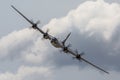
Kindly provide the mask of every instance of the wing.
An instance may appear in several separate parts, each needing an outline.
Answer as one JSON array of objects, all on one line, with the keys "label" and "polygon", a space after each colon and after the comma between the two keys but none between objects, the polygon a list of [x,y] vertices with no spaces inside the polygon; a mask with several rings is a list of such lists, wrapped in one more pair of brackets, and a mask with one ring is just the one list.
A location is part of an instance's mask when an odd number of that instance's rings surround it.
[{"label": "wing", "polygon": [[24,15],[12,5],[10,6],[16,11],[25,19],[31,24],[32,24],[33,28],[35,27],[35,29],[36,29],[42,33],[43,34],[45,34],[42,30],[37,27],[37,23],[34,23],[31,21]]},{"label": "wing", "polygon": [[76,53],[74,52],[69,48],[67,49],[67,53],[69,53],[73,55],[74,56],[76,56]]},{"label": "wing", "polygon": [[10,6],[16,11],[23,17],[31,24],[33,25],[35,24],[26,17],[18,10],[12,5]]},{"label": "wing", "polygon": [[[72,54],[75,58],[79,60],[83,60],[85,62],[91,65],[94,67],[106,73],[109,74],[109,72],[105,71],[105,70],[95,65],[94,64],[81,57],[80,53],[79,56],[78,56],[78,53],[72,51],[70,48],[67,49],[67,53],[69,53]],[[77,56],[78,56],[78,57]]]},{"label": "wing", "polygon": [[101,68],[97,66],[92,63],[81,57],[80,61],[81,60],[82,60],[87,63],[100,70],[108,74],[110,73]]},{"label": "wing", "polygon": [[45,32],[43,32],[40,28],[36,27],[37,30],[43,34],[45,34]]}]

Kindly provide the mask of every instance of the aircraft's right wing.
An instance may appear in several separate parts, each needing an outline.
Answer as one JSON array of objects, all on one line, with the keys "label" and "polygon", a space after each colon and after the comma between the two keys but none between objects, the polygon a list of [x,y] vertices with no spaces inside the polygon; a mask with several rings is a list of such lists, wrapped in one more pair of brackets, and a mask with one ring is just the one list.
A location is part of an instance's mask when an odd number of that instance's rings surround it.
[{"label": "aircraft's right wing", "polygon": [[45,34],[45,32],[43,32],[40,28],[36,27],[37,30],[43,34]]},{"label": "aircraft's right wing", "polygon": [[24,15],[17,9],[12,5],[10,6],[16,11],[25,19],[34,27],[36,28],[34,29],[36,29],[42,33],[43,34],[45,34],[45,32],[44,32],[40,29],[37,27],[37,23],[34,23],[31,21]]},{"label": "aircraft's right wing", "polygon": [[33,25],[35,24],[26,17],[18,10],[12,5],[10,6],[16,11],[23,17],[31,24]]}]

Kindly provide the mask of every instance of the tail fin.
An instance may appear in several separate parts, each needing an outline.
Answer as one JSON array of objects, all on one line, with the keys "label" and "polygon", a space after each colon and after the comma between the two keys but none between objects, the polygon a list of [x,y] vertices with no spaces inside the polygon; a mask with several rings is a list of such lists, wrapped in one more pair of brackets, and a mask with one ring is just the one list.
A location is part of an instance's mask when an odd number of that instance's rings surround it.
[{"label": "tail fin", "polygon": [[68,39],[71,34],[71,32],[70,32],[65,39],[64,39],[62,43],[63,43],[64,46],[67,39]]}]

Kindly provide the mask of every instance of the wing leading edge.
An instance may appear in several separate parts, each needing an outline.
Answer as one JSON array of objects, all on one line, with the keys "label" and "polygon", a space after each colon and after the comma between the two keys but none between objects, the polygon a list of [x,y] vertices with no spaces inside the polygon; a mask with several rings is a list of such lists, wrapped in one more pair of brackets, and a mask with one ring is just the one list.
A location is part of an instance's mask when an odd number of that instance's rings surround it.
[{"label": "wing leading edge", "polygon": [[35,24],[31,21],[18,10],[12,5],[10,6],[16,11],[24,18],[31,24],[33,25]]},{"label": "wing leading edge", "polygon": [[80,60],[81,60],[87,63],[100,70],[108,74],[110,73],[101,68],[97,66],[92,63],[81,57]]},{"label": "wing leading edge", "polygon": [[31,24],[33,28],[38,30],[39,31],[43,34],[45,34],[42,30],[37,27],[37,24],[39,23],[34,23],[31,21],[24,15],[17,9],[12,5],[10,6],[16,11],[26,20]]},{"label": "wing leading edge", "polygon": [[75,59],[76,57],[77,60],[81,60],[87,63],[100,70],[108,74],[110,73],[101,68],[92,63],[85,59],[81,57],[83,55],[79,54],[77,53],[79,52],[75,52],[68,48],[67,50],[69,50],[67,52],[73,55]]}]

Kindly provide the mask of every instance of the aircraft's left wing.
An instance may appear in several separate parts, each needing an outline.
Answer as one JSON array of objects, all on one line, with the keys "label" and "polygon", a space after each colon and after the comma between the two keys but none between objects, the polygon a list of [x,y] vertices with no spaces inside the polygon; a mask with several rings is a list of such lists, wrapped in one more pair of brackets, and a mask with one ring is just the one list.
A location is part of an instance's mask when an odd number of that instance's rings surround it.
[{"label": "aircraft's left wing", "polygon": [[76,53],[74,52],[69,48],[67,49],[67,53],[69,53],[73,55],[74,56],[76,56]]},{"label": "aircraft's left wing", "polygon": [[82,60],[87,63],[100,70],[108,74],[110,73],[101,68],[97,66],[92,63],[81,57],[80,60]]},{"label": "aircraft's left wing", "polygon": [[77,58],[78,54],[78,53],[77,53],[73,51],[69,48],[68,48],[67,52],[73,55],[76,59],[81,60],[87,63],[100,70],[108,74],[110,73],[101,68],[97,66],[83,58],[82,59],[81,55],[79,54],[80,56],[78,57]]}]

